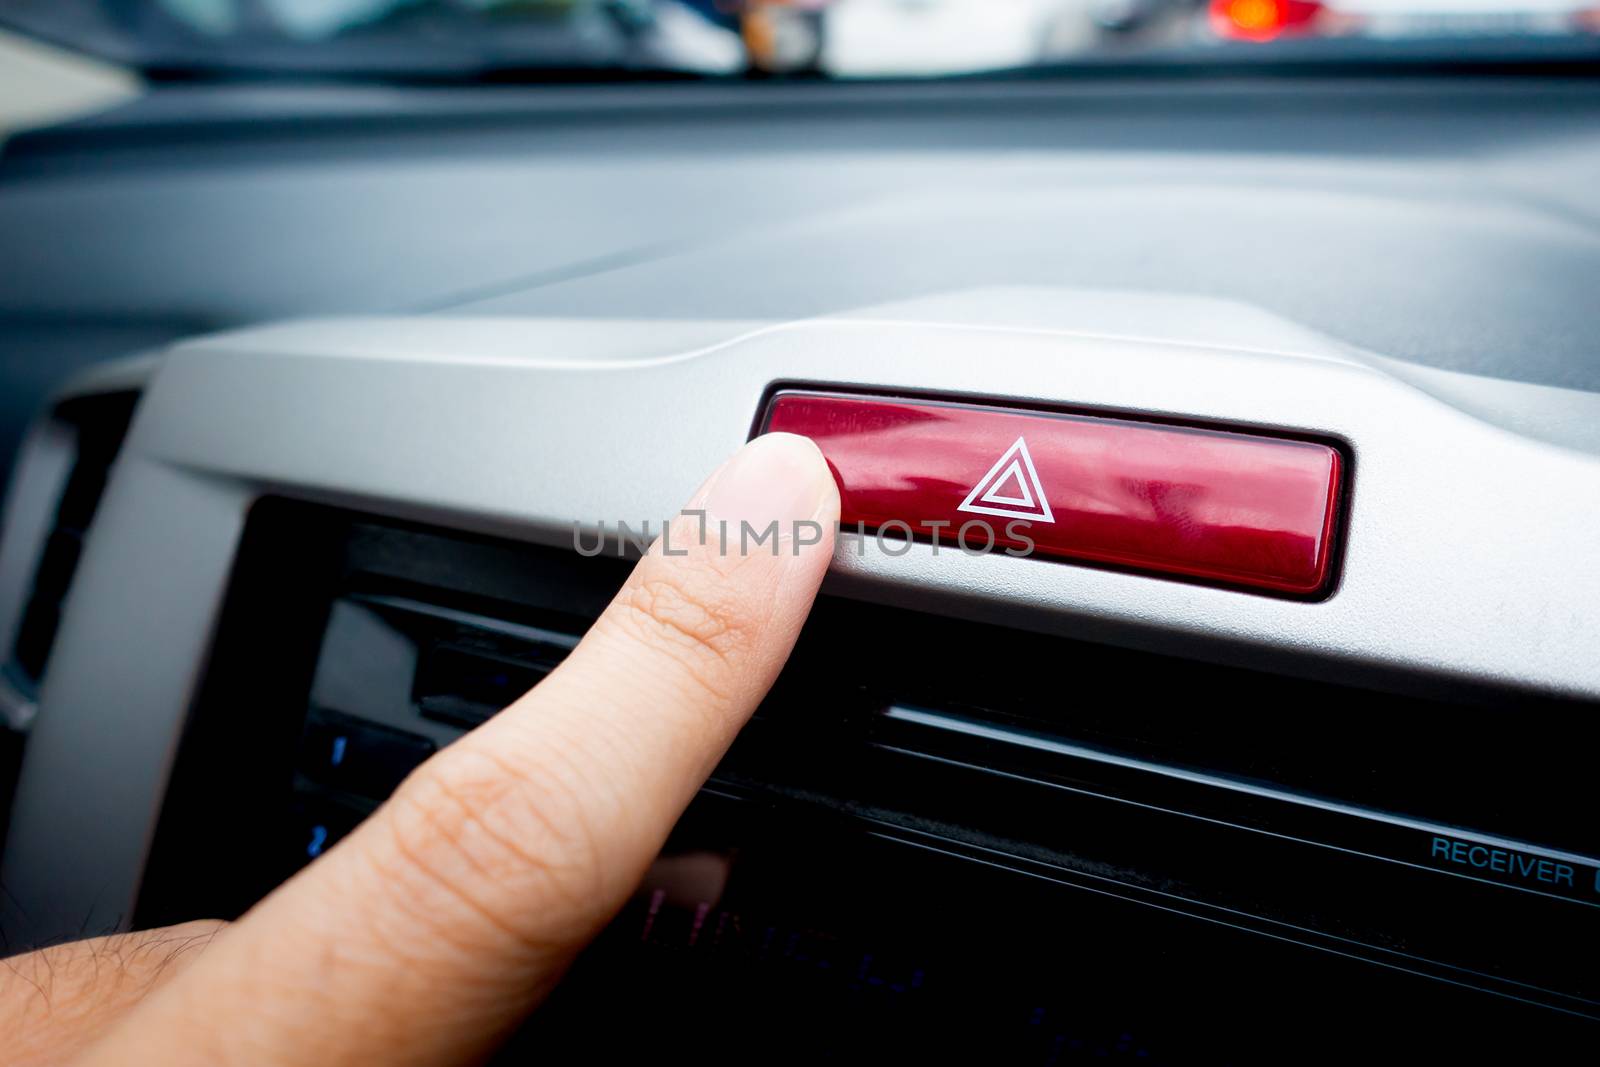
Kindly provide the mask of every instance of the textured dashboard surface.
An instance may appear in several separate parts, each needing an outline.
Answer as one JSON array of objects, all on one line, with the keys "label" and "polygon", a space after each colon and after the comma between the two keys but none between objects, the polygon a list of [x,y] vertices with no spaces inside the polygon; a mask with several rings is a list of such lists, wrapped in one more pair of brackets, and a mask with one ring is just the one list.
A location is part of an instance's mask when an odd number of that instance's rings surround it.
[{"label": "textured dashboard surface", "polygon": [[1082,81],[908,85],[694,86],[465,90],[168,88],[103,117],[14,139],[0,155],[0,368],[12,384],[0,409],[0,462],[46,391],[82,364],[211,329],[307,314],[394,313],[436,309],[611,318],[798,318],[979,285],[1069,285],[1179,292],[1245,300],[1376,352],[1432,366],[1568,387],[1600,389],[1600,364],[1589,328],[1600,265],[1600,88],[1584,81],[1264,78],[1246,81]]}]

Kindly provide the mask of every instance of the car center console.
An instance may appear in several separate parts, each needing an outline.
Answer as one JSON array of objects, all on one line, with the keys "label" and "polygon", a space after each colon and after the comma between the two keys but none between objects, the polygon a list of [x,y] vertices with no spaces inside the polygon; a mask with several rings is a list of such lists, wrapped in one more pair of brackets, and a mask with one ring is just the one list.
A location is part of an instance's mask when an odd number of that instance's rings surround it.
[{"label": "car center console", "polygon": [[[1543,1058],[1600,1033],[1600,845],[1590,813],[1593,718],[1600,701],[1600,572],[1584,550],[1600,507],[1600,459],[1578,445],[1519,434],[1541,400],[1507,390],[1493,411],[1442,398],[1376,360],[1290,332],[1275,355],[1228,333],[1219,313],[1205,345],[1061,328],[1043,301],[1030,329],[865,318],[756,329],[677,324],[649,340],[631,331],[625,360],[602,328],[487,320],[308,323],[210,339],[173,351],[146,387],[65,611],[27,760],[3,876],[41,927],[237,915],[359,823],[419,762],[489,716],[560,662],[628,573],[632,548],[597,528],[665,517],[785,390],[1117,421],[1160,435],[1213,427],[1317,459],[1320,542],[1291,590],[1079,558],[1085,541],[1062,541],[1060,559],[955,552],[912,538],[889,553],[842,551],[787,670],[686,815],[637,896],[505,1055],[568,1047],[616,1057],[681,1049],[715,1060],[922,1057],[1049,1063],[1092,1057],[1233,1064],[1392,1053]],[[1038,446],[986,506],[1016,506],[1054,459]]]},{"label": "car center console", "polygon": [[[1583,811],[1587,761],[1580,706],[1528,697],[1479,703],[1442,702],[1229,667],[825,597],[774,692],[716,772],[644,888],[526,1041],[594,1040],[617,1011],[666,1025],[699,1002],[740,1018],[732,1029],[760,1049],[766,1033],[832,1021],[800,1043],[807,1057],[840,1056],[861,1025],[889,1050],[996,1049],[1046,1062],[1052,1049],[1193,1062],[1239,1062],[1302,1046],[1337,1010],[1360,1016],[1340,1040],[1445,1049],[1434,1021],[1465,1003],[1512,1030],[1596,1012],[1600,989],[1584,954],[1550,950],[1595,935],[1594,864],[1583,856],[1584,820],[1549,823],[1544,812]],[[240,912],[349,831],[427,755],[501,708],[560,660],[627,573],[626,563],[385,520],[271,497],[252,508],[206,682],[180,749],[133,918],[137,927]]]}]

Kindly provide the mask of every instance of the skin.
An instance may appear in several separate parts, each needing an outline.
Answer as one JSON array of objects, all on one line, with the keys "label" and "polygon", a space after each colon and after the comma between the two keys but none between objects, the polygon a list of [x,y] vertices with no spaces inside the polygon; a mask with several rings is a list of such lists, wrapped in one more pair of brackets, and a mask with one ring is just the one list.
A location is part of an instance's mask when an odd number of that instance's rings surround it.
[{"label": "skin", "polygon": [[109,1028],[155,989],[172,980],[192,963],[227,923],[204,920],[160,929],[81,940],[0,961],[0,1034],[6,1035],[4,1063],[11,1067],[38,1067],[66,1062],[103,1037]]},{"label": "skin", "polygon": [[[347,1064],[446,1065],[481,1061],[549,994],[575,957],[627,900],[690,799],[772,684],[794,643],[828,565],[840,504],[822,455],[804,438],[776,434],[749,443],[705,483],[685,508],[706,511],[713,534],[700,546],[700,518],[682,514],[671,531],[672,556],[655,545],[581,644],[558,670],[495,718],[429,760],[363,826],[233,924],[201,923],[64,945],[8,960],[0,979],[0,1031],[20,1035],[20,1064]],[[738,522],[762,528],[775,519],[788,534],[797,520],[816,524],[800,537],[739,550]],[[726,553],[715,532],[719,519],[732,525]]]}]

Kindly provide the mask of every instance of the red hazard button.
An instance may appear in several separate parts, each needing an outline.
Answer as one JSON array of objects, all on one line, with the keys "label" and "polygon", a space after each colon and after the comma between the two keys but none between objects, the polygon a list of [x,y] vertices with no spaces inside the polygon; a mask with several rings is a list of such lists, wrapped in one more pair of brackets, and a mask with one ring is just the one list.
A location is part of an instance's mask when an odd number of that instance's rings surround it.
[{"label": "red hazard button", "polygon": [[839,481],[843,526],[975,549],[994,547],[1014,555],[1035,554],[1299,595],[1320,594],[1328,584],[1342,473],[1342,454],[1327,444],[1221,430],[966,404],[784,390],[772,397],[763,429],[807,435],[819,445]]}]

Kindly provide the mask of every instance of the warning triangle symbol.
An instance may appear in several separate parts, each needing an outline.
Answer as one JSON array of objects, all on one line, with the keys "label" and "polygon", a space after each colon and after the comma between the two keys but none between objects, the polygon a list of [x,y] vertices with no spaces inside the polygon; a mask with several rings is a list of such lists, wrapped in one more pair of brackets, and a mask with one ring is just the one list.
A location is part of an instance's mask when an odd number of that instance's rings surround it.
[{"label": "warning triangle symbol", "polygon": [[1019,437],[972,488],[957,510],[972,513],[1053,523],[1054,518],[1024,438]]}]

